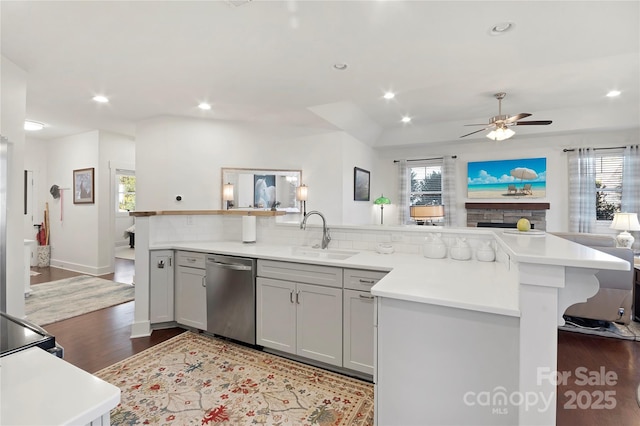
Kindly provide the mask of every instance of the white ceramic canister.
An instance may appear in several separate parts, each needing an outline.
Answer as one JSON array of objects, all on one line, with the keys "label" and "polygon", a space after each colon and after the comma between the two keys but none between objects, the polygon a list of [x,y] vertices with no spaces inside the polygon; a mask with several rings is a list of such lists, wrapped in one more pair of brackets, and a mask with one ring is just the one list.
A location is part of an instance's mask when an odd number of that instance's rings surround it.
[{"label": "white ceramic canister", "polygon": [[466,238],[459,237],[451,248],[450,251],[450,258],[457,260],[470,260],[472,252],[471,248],[467,242],[466,243]]},{"label": "white ceramic canister", "polygon": [[424,257],[438,259],[446,257],[447,251],[447,246],[441,238],[440,233],[435,233],[437,234],[430,235],[425,238],[425,242],[423,246],[423,253]]},{"label": "white ceramic canister", "polygon": [[491,262],[495,260],[495,253],[491,245],[491,241],[482,241],[480,245],[476,251],[476,257],[478,261]]}]

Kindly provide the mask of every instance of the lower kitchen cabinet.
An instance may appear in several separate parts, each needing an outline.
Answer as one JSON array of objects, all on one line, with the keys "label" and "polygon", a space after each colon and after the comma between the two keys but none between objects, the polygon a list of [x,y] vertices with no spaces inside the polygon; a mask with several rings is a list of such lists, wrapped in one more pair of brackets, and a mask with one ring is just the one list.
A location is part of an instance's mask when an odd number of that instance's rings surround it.
[{"label": "lower kitchen cabinet", "polygon": [[181,266],[178,266],[176,271],[175,294],[175,319],[177,323],[202,330],[207,330],[206,283],[206,274],[205,270]]},{"label": "lower kitchen cabinet", "polygon": [[296,314],[297,308],[295,301],[296,284],[292,282],[271,279],[258,277],[256,284],[256,324],[257,344],[266,347],[289,353],[296,353]]},{"label": "lower kitchen cabinet", "polygon": [[149,315],[151,324],[174,321],[174,281],[173,250],[157,250],[150,252],[150,267],[149,284],[150,310]]},{"label": "lower kitchen cabinet", "polygon": [[337,366],[342,366],[342,289],[267,278],[257,277],[257,344],[274,349]]},{"label": "lower kitchen cabinet", "polygon": [[345,289],[343,305],[344,313],[343,317],[344,325],[344,367],[365,373],[373,375],[374,369],[374,296],[367,292]]}]

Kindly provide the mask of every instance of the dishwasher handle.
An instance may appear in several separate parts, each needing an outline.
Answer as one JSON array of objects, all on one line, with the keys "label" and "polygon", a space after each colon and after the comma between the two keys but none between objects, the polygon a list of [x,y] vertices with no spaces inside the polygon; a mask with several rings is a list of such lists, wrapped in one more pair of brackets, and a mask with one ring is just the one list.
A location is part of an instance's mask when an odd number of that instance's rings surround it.
[{"label": "dishwasher handle", "polygon": [[215,267],[219,267],[225,269],[235,270],[242,271],[250,271],[252,270],[252,266],[239,264],[231,264],[218,262],[209,260],[207,263],[211,265],[215,265]]}]

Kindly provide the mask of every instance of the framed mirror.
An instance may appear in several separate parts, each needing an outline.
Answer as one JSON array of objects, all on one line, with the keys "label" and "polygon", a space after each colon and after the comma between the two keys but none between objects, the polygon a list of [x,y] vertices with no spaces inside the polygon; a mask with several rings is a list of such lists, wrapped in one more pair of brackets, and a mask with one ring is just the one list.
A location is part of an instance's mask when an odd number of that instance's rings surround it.
[{"label": "framed mirror", "polygon": [[230,209],[247,210],[252,209],[284,211],[288,213],[297,213],[301,212],[300,203],[296,198],[296,189],[302,182],[302,170],[254,169],[246,168],[221,168],[222,192],[222,209]]}]

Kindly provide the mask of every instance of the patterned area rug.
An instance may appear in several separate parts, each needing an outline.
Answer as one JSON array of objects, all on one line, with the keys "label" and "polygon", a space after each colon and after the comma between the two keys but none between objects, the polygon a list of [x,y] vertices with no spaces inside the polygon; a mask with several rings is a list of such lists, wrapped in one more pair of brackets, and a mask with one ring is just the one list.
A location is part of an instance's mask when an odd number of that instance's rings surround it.
[{"label": "patterned area rug", "polygon": [[25,299],[25,312],[28,320],[41,326],[130,301],[134,299],[134,286],[90,276],[84,275],[40,284],[31,286],[32,293]]},{"label": "patterned area rug", "polygon": [[351,425],[356,426],[373,425],[374,390],[372,384],[329,372],[219,339],[190,332],[186,332],[94,374],[122,389],[121,402],[111,413],[111,425],[161,424],[166,425],[211,425],[222,423],[229,425],[288,425],[293,426],[316,425]]}]

